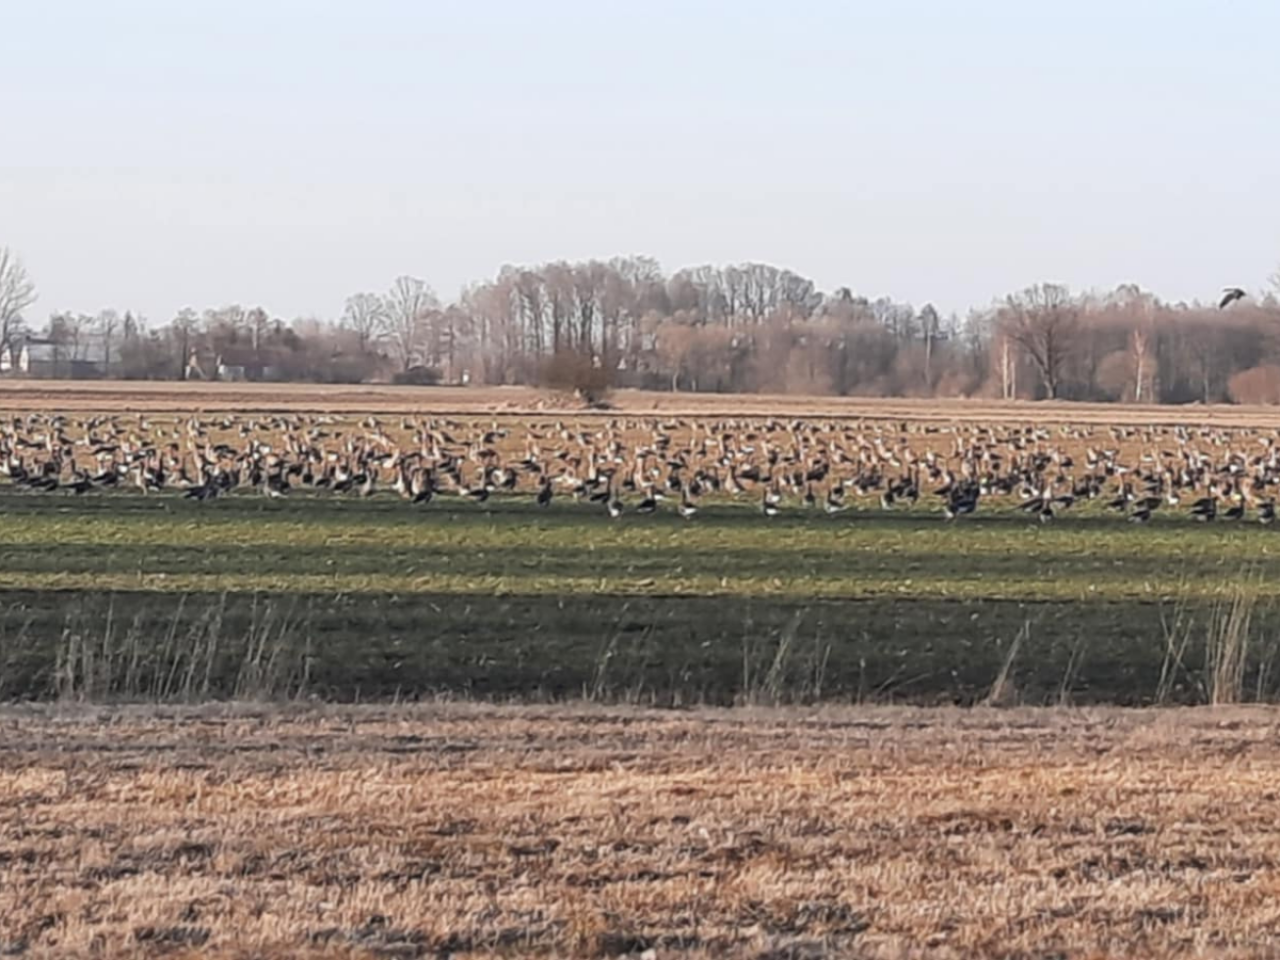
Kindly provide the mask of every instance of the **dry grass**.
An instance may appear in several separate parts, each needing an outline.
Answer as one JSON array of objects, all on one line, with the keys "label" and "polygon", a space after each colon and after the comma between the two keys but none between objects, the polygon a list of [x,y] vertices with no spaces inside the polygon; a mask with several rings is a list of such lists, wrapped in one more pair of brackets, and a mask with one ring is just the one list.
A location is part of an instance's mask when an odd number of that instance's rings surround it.
[{"label": "dry grass", "polygon": [[[528,387],[407,387],[371,384],[359,385],[8,380],[0,379],[0,412],[25,414],[35,411],[103,414],[112,413],[313,412],[359,415],[374,413],[425,413],[470,416],[552,413],[592,417],[610,414],[593,413],[559,394]],[[610,395],[609,404],[620,413],[676,416],[830,417],[1000,424],[1075,424],[1101,426],[1198,425],[1224,427],[1274,428],[1280,419],[1275,407],[1219,404],[1177,406],[956,399],[857,398],[795,395],[728,395],[619,390]]]},{"label": "dry grass", "polygon": [[0,948],[15,954],[281,956],[549,955],[599,957],[645,952],[737,957],[906,956],[1275,956],[1280,915],[1280,834],[1276,830],[1280,713],[1258,710],[1095,712],[844,710],[661,713],[580,708],[558,710],[453,706],[260,712],[224,707],[195,710],[8,710],[0,716]]}]

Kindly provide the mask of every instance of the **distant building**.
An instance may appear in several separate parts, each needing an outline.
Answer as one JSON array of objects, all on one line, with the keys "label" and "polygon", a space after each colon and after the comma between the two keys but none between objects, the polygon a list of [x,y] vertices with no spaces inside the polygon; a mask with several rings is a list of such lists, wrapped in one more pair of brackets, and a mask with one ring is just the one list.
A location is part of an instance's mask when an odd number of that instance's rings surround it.
[{"label": "distant building", "polygon": [[14,376],[26,373],[29,368],[29,357],[22,345],[15,342],[6,345],[0,349],[0,376]]},{"label": "distant building", "polygon": [[17,377],[72,379],[99,379],[107,374],[109,353],[107,342],[99,335],[85,334],[70,342],[62,342],[40,337],[24,336],[13,341],[0,352],[0,376]]},{"label": "distant building", "polygon": [[261,354],[257,350],[247,349],[231,348],[217,356],[213,367],[215,380],[238,382],[242,381],[269,382],[277,382],[284,379],[285,372],[280,366],[263,361]]},{"label": "distant building", "polygon": [[246,380],[246,366],[237,364],[229,364],[222,362],[220,358],[216,370],[216,379],[220,381],[228,381],[237,382]]}]

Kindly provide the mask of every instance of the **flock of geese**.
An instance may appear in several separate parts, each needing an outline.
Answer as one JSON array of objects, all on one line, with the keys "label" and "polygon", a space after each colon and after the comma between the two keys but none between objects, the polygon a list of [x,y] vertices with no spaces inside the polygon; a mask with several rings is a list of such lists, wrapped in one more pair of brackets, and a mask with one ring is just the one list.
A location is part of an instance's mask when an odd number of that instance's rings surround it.
[{"label": "flock of geese", "polygon": [[884,510],[927,505],[951,521],[995,503],[1047,523],[1085,501],[1095,501],[1132,523],[1144,524],[1158,513],[1182,513],[1202,522],[1253,520],[1268,525],[1276,519],[1275,487],[1280,483],[1280,431],[1245,428],[984,425],[845,419],[590,417],[568,420],[512,418],[504,422],[428,417],[350,420],[322,415],[171,417],[29,415],[0,420],[0,478],[23,490],[62,495],[131,489],[147,495],[176,490],[198,502],[246,492],[276,499],[302,494],[358,497],[395,496],[420,507],[449,495],[483,505],[491,496],[525,496],[540,508],[566,497],[613,517],[673,510],[691,520],[706,499],[755,501],[764,517],[806,508],[837,515],[857,503]]}]

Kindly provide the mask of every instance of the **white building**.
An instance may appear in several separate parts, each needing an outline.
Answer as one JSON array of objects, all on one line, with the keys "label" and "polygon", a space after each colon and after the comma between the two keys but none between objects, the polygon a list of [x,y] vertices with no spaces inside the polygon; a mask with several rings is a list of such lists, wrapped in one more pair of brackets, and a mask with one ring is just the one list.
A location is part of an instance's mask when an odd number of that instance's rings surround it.
[{"label": "white building", "polygon": [[106,375],[109,357],[108,344],[101,336],[85,333],[72,342],[58,342],[40,337],[24,336],[14,340],[0,351],[0,376],[12,376],[40,378],[94,379]]}]

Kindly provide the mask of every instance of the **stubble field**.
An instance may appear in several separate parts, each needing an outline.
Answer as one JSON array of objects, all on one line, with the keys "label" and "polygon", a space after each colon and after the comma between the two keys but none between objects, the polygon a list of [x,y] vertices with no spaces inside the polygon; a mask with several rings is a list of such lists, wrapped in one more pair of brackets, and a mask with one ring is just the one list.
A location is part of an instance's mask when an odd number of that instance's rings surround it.
[{"label": "stubble field", "polygon": [[1280,774],[1276,716],[1259,710],[1081,711],[853,709],[654,712],[615,708],[441,706],[255,710],[243,708],[6,709],[0,721],[0,946],[7,955],[408,957],[439,956],[946,957],[1274,957],[1280,938],[1276,784]]}]

